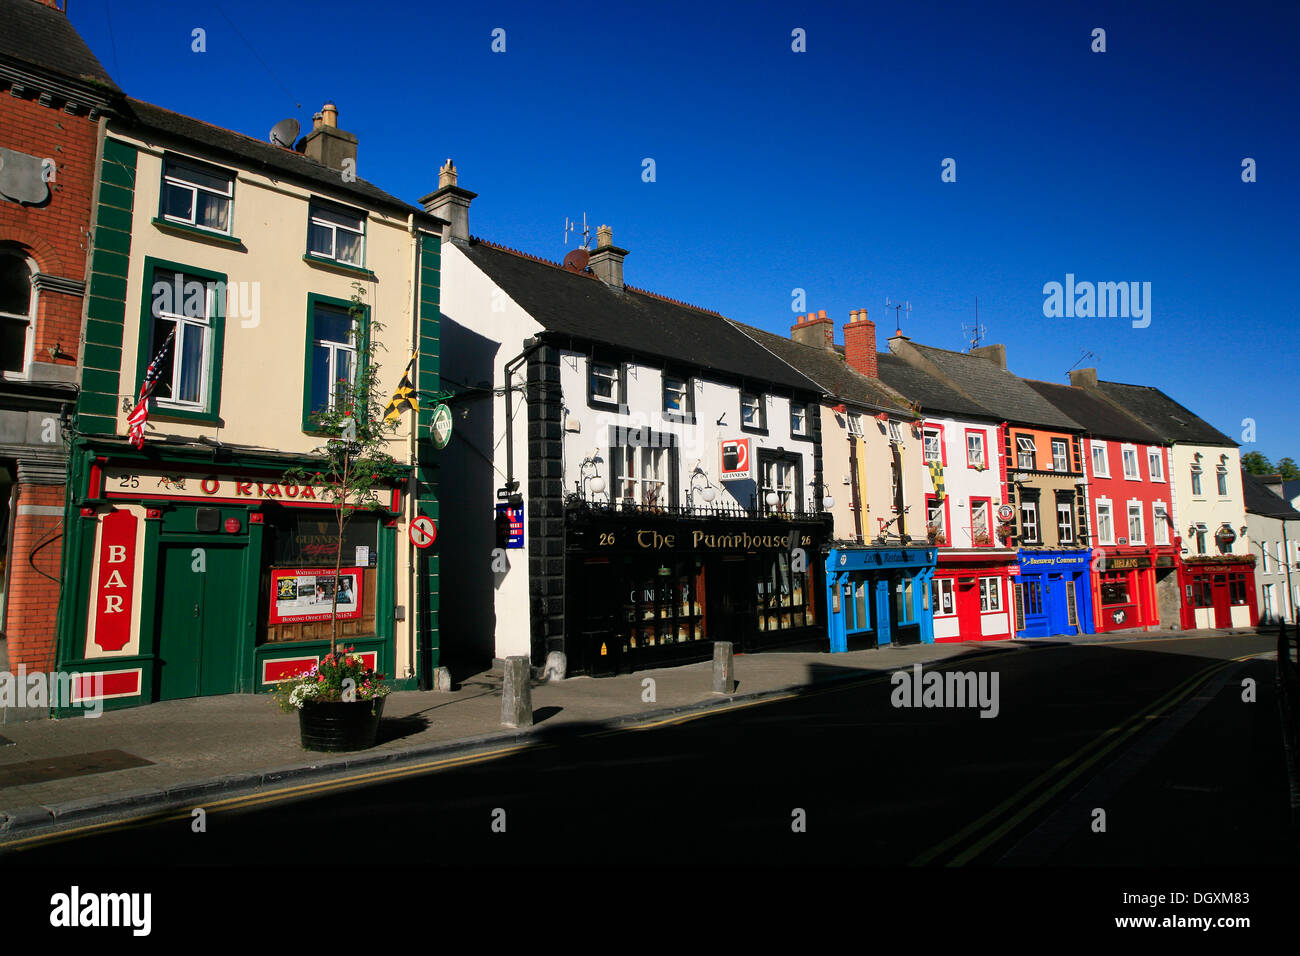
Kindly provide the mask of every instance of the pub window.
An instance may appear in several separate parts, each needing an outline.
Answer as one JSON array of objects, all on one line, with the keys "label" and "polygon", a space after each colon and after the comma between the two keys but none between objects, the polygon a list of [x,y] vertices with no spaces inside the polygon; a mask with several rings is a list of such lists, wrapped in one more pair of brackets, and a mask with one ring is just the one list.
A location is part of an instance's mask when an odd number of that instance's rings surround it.
[{"label": "pub window", "polygon": [[1202,577],[1193,581],[1193,606],[1207,608],[1213,606],[1213,591],[1210,578],[1206,577]]},{"label": "pub window", "polygon": [[936,606],[935,611],[935,616],[949,616],[955,614],[954,580],[950,578],[935,579]]},{"label": "pub window", "polygon": [[1067,603],[1067,623],[1071,626],[1078,626],[1077,601],[1076,589],[1073,582],[1066,583]]},{"label": "pub window", "polygon": [[664,562],[635,562],[628,576],[630,587],[622,607],[622,643],[625,651],[658,647],[707,639],[705,599],[706,591],[706,569],[700,557],[672,559]]},{"label": "pub window", "polygon": [[1101,603],[1104,606],[1122,605],[1131,603],[1129,580],[1130,576],[1128,572],[1122,571],[1105,572],[1100,575]]},{"label": "pub window", "polygon": [[1025,629],[1025,602],[1024,587],[1020,584],[1016,584],[1014,587],[1015,592],[1014,596],[1015,604],[1016,628],[1019,631]]},{"label": "pub window", "polygon": [[1002,611],[1000,579],[996,577],[981,577],[979,580],[981,612],[993,612]]},{"label": "pub window", "polygon": [[1130,503],[1128,507],[1128,536],[1131,544],[1144,544],[1144,533],[1142,508],[1140,503]]},{"label": "pub window", "polygon": [[1169,533],[1169,522],[1166,505],[1162,503],[1153,504],[1154,543],[1158,545],[1166,545],[1170,544]]},{"label": "pub window", "polygon": [[1064,472],[1069,471],[1068,454],[1068,446],[1066,441],[1062,439],[1052,439],[1053,469],[1059,472]]},{"label": "pub window", "polygon": [[618,406],[622,403],[621,387],[621,369],[619,365],[592,361],[589,365],[589,403],[595,405]]},{"label": "pub window", "polygon": [[766,428],[765,405],[762,394],[742,391],[740,396],[742,429],[761,430]]},{"label": "pub window", "polygon": [[1246,582],[1246,578],[1244,574],[1230,574],[1228,577],[1230,599],[1230,603],[1234,605],[1243,605],[1248,604]]},{"label": "pub window", "polygon": [[664,374],[664,410],[672,416],[684,418],[689,418],[693,413],[691,398],[690,380],[686,377]]},{"label": "pub window", "polygon": [[1104,544],[1114,544],[1114,531],[1111,502],[1099,499],[1096,504],[1097,516],[1097,542]]},{"label": "pub window", "polygon": [[633,505],[646,508],[663,508],[675,503],[670,501],[671,476],[675,469],[675,447],[652,447],[645,445],[630,445],[613,448],[611,454],[616,498],[625,505]]},{"label": "pub window", "polygon": [[784,630],[814,625],[814,603],[811,593],[808,571],[792,571],[790,556],[786,551],[762,557],[766,564],[760,567],[760,573],[756,583],[757,593],[758,628],[762,631]]},{"label": "pub window", "polygon": [[[337,526],[334,517],[302,509],[277,509],[266,514],[261,585],[264,611],[259,616],[259,644],[330,639],[332,627],[330,617],[335,591],[338,595],[339,632],[341,639],[376,635],[376,593],[378,581],[378,515],[357,514],[348,521],[343,534],[341,570],[336,579],[335,568],[339,560]],[[363,554],[366,563],[357,563]]]},{"label": "pub window", "polygon": [[[799,482],[799,463],[797,459],[770,457],[763,456],[760,460],[761,479],[760,484],[760,510],[764,513],[789,513],[801,510]],[[769,495],[775,495],[775,504],[770,500]]]},{"label": "pub window", "polygon": [[1018,456],[1018,467],[1022,470],[1036,470],[1036,452],[1033,437],[1018,434],[1017,438]]}]

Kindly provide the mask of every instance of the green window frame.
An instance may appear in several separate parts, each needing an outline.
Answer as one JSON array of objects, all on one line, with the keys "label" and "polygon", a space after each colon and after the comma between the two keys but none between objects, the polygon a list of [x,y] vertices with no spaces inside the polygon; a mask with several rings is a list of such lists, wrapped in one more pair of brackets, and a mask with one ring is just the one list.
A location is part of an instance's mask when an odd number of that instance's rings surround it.
[{"label": "green window frame", "polygon": [[[138,337],[136,371],[131,394],[134,401],[147,368],[162,342],[154,342],[153,293],[159,271],[178,273],[185,277],[185,288],[194,280],[201,281],[210,294],[210,299],[205,299],[206,325],[208,329],[203,368],[206,378],[202,388],[201,407],[179,407],[163,403],[156,397],[149,401],[149,413],[152,418],[221,425],[220,409],[224,340],[227,275],[181,263],[146,256],[143,271],[144,287],[142,296]],[[182,343],[175,341],[170,354],[173,364]]]},{"label": "green window frame", "polygon": [[[303,377],[302,429],[306,434],[319,435],[326,434],[312,422],[311,417],[315,409],[313,405],[314,363],[317,334],[317,311],[319,306],[347,311],[352,309],[354,305],[352,301],[309,292],[307,299]],[[356,333],[353,337],[356,359],[354,363],[354,373],[360,369],[358,364],[368,350],[369,336],[370,306],[363,303]]]}]

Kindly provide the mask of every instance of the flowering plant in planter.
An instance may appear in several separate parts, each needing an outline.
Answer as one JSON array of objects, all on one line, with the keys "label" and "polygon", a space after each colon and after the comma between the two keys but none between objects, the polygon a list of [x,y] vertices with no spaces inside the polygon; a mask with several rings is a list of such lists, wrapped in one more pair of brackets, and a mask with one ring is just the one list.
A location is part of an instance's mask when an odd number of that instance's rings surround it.
[{"label": "flowering plant in planter", "polygon": [[373,701],[381,700],[392,691],[384,681],[386,676],[368,667],[360,656],[356,655],[352,646],[325,656],[320,663],[309,670],[279,682],[273,694],[282,712],[289,713],[300,710],[308,703],[335,703]]},{"label": "flowering plant in planter", "polygon": [[985,531],[975,532],[973,539],[974,544],[984,546],[989,545],[991,541],[989,534]]}]

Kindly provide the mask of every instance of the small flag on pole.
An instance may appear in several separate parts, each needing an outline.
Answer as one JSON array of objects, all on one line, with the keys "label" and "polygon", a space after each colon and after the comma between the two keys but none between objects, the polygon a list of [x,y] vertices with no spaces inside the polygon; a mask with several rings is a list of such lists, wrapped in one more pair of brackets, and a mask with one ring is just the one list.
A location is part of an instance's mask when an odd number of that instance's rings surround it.
[{"label": "small flag on pole", "polygon": [[417,350],[412,356],[404,373],[384,413],[384,420],[395,422],[399,420],[403,412],[410,410],[418,412],[419,408],[417,393],[412,380],[412,372],[419,354]]},{"label": "small flag on pole", "polygon": [[174,326],[147,369],[141,387],[138,403],[128,416],[130,443],[138,449],[143,449],[145,428],[148,415],[148,402],[156,388],[160,378],[163,364],[171,347],[175,334]]}]

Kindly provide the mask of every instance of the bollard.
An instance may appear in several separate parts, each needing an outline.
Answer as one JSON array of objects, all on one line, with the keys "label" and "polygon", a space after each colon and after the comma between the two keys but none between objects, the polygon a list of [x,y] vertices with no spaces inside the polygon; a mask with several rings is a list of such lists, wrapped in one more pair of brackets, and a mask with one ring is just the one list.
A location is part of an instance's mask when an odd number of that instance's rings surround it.
[{"label": "bollard", "polygon": [[713,670],[713,693],[724,694],[731,694],[734,689],[734,655],[732,642],[726,641],[714,641]]},{"label": "bollard", "polygon": [[502,716],[503,726],[518,728],[531,727],[533,723],[533,715],[531,701],[530,674],[530,659],[525,656],[508,657],[504,663],[504,674]]},{"label": "bollard", "polygon": [[447,667],[438,667],[433,670],[433,688],[435,691],[448,692],[452,691],[452,680],[450,672]]},{"label": "bollard", "polygon": [[567,658],[563,651],[550,651],[547,656],[543,672],[543,679],[549,681],[566,679],[567,670]]}]

